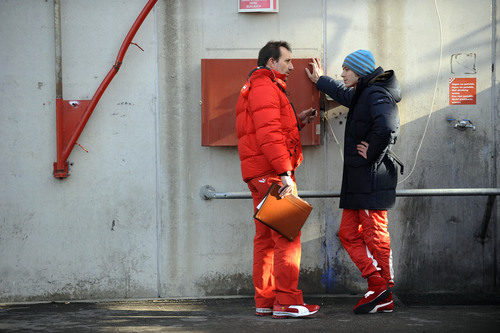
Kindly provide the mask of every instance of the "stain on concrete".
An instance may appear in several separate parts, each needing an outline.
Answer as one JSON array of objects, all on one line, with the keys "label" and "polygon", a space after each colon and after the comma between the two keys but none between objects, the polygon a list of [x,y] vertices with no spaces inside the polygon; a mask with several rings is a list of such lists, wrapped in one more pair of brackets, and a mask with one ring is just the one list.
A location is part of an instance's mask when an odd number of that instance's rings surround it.
[{"label": "stain on concrete", "polygon": [[405,200],[401,208],[401,219],[402,223],[400,224],[402,237],[399,259],[400,265],[399,270],[405,273],[400,278],[398,287],[405,290],[412,289],[421,284],[419,280],[422,276],[424,267],[421,267],[422,241],[422,233],[426,232],[430,217],[427,212],[431,202],[431,198],[427,197],[417,197]]},{"label": "stain on concrete", "polygon": [[335,288],[336,282],[336,271],[334,263],[336,256],[336,246],[334,245],[338,243],[336,220],[337,220],[337,216],[333,214],[331,207],[329,207],[328,212],[325,217],[325,234],[324,238],[322,242],[322,254],[325,258],[324,267],[321,278],[321,282],[324,287],[327,293],[331,292]]},{"label": "stain on concrete", "polygon": [[[206,296],[235,295],[253,295],[254,293],[253,280],[251,274],[238,273],[234,274],[226,275],[218,273],[214,273],[206,276],[195,284],[196,286],[201,289]],[[322,268],[306,268],[300,270],[299,283],[298,288],[302,290],[306,294],[323,294],[328,293],[322,281],[324,273]],[[356,293],[365,289],[359,288],[358,284],[348,288],[341,286],[333,290],[337,293]],[[350,281],[354,279],[349,279]]]},{"label": "stain on concrete", "polygon": [[335,271],[333,267],[329,265],[326,265],[325,270],[324,270],[321,278],[321,282],[323,286],[325,286],[326,291],[327,293],[333,289],[336,283],[336,280]]},{"label": "stain on concrete", "polygon": [[[406,1],[398,2],[397,7],[392,0],[380,0],[378,1],[369,2],[367,6],[373,15],[369,15],[370,24],[368,26],[373,28],[369,29],[371,39],[370,37],[368,40],[368,50],[374,51],[376,55],[375,58],[385,59],[390,58],[390,53],[395,51],[404,49],[403,45],[405,45],[405,34],[399,33],[393,33],[394,29],[399,32],[405,25],[404,21],[406,6]],[[390,44],[393,47],[390,49],[386,46]]]},{"label": "stain on concrete", "polygon": [[39,82],[37,83],[37,87],[40,91],[44,85],[44,83],[43,82]]},{"label": "stain on concrete", "polygon": [[225,295],[251,295],[254,293],[252,276],[248,274],[239,273],[228,275],[217,273],[207,275],[194,284],[199,288],[208,296]]},{"label": "stain on concrete", "polygon": [[361,276],[357,268],[350,258],[348,254],[343,247],[338,237],[338,228],[340,223],[341,215],[337,209],[332,207],[326,211],[325,220],[325,235],[322,244],[322,249],[321,253],[325,259],[320,279],[320,283],[324,289],[321,293],[334,294],[357,294],[365,291],[366,285],[366,281]]},{"label": "stain on concrete", "polygon": [[299,277],[299,287],[303,292],[305,294],[322,294],[326,293],[326,288],[322,282],[323,276],[323,270],[319,268],[308,268],[306,269],[301,269]]},{"label": "stain on concrete", "polygon": [[447,223],[452,224],[454,225],[459,224],[461,223],[460,219],[456,216],[451,216],[447,221]]},{"label": "stain on concrete", "polygon": [[[0,294],[0,302],[15,302],[58,301],[81,300],[92,299],[96,300],[101,299],[117,299],[128,298],[151,297],[156,297],[156,291],[151,289],[144,288],[134,283],[126,293],[125,288],[124,281],[112,281],[107,277],[104,278],[95,278],[84,280],[79,280],[72,283],[68,283],[52,291],[40,293],[39,295],[32,295],[28,296],[14,293],[10,294]],[[101,281],[106,281],[107,286],[102,285]]]}]

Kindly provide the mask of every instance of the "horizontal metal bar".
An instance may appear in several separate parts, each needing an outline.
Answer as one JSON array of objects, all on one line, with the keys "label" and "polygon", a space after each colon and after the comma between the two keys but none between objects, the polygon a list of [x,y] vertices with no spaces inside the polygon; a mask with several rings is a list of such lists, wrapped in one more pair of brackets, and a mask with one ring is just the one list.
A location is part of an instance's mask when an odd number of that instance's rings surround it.
[{"label": "horizontal metal bar", "polygon": [[[396,190],[396,196],[401,197],[430,196],[483,196],[500,195],[500,188],[449,188],[447,189],[406,189]],[[251,192],[217,192],[211,185],[204,185],[200,191],[200,195],[204,200],[219,199],[251,199]],[[340,191],[299,191],[298,193],[301,198],[319,198],[340,197]]]},{"label": "horizontal metal bar", "polygon": [[481,196],[500,195],[500,188],[449,188],[447,189],[408,189],[396,190],[396,196]]}]

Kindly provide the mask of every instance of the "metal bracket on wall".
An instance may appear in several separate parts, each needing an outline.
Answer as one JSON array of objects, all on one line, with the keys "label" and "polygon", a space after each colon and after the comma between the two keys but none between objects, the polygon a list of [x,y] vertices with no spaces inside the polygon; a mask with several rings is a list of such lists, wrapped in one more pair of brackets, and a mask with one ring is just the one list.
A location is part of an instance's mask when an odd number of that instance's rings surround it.
[{"label": "metal bracket on wall", "polygon": [[69,176],[69,162],[62,158],[62,156],[69,155],[73,149],[74,143],[71,145],[72,137],[76,131],[78,125],[85,117],[90,100],[65,100],[58,98],[56,100],[56,117],[57,139],[57,162],[54,162],[54,177],[59,178],[65,178]]},{"label": "metal bracket on wall", "polygon": [[138,45],[131,41],[147,16],[158,0],[149,0],[136,19],[124,40],[121,46],[114,64],[96,91],[91,100],[63,100],[62,87],[62,63],[61,40],[61,13],[60,6],[61,0],[54,0],[54,8],[56,52],[56,119],[57,141],[57,161],[53,163],[53,174],[55,178],[63,179],[69,176],[69,164],[67,160],[77,140],[100,99],[109,84],[119,69],[121,65],[126,52],[130,44]]}]

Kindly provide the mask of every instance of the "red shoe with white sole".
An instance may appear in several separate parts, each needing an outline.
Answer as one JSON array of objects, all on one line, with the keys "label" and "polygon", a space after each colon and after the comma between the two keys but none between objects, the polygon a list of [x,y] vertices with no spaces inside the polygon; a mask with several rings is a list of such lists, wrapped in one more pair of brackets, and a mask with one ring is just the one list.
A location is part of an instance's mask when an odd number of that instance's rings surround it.
[{"label": "red shoe with white sole", "polygon": [[303,305],[285,305],[275,304],[273,307],[273,318],[279,318],[277,319],[285,318],[289,318],[294,317],[292,318],[306,317],[310,316],[318,312],[319,308],[319,305],[301,304]]},{"label": "red shoe with white sole", "polygon": [[368,277],[368,290],[365,294],[363,298],[359,300],[353,310],[357,314],[363,314],[372,313],[372,310],[383,300],[389,297],[390,293],[387,286],[387,281],[379,275],[372,275]]},{"label": "red shoe with white sole", "polygon": [[271,316],[273,313],[273,308],[256,308],[255,313],[256,316]]},{"label": "red shoe with white sole", "polygon": [[388,297],[384,300],[377,304],[369,313],[388,313],[393,312],[394,308],[392,293],[390,293]]}]

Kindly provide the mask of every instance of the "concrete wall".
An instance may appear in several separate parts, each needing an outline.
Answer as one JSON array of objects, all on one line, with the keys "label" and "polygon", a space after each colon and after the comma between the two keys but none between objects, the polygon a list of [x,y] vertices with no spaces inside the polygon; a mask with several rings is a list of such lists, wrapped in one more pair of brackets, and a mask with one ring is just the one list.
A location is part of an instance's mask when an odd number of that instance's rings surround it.
[{"label": "concrete wall", "polygon": [[[156,49],[154,15],[148,17],[134,40],[144,48],[145,53],[134,47],[126,54],[124,65],[104,95],[78,141],[89,153],[77,147],[70,156],[71,176],[63,181],[52,177],[52,163],[56,160],[54,6],[53,1],[1,1],[0,5],[0,61],[1,65],[0,150],[2,156],[0,202],[0,299],[11,300],[122,297],[152,297],[157,295],[156,156],[155,136],[156,102]],[[63,69],[63,98],[68,99],[90,99],[114,61],[121,42],[143,5],[143,1],[79,1],[62,1],[61,9]]]},{"label": "concrete wall", "polygon": [[[404,95],[400,104],[401,132],[396,151],[406,163],[405,178],[411,171],[431,108],[432,113],[413,173],[399,188],[498,187],[498,84],[492,66],[496,41],[492,41],[492,1],[339,1],[281,1],[279,14],[239,14],[234,0],[192,1],[159,0],[134,39],[145,51],[131,45],[120,70],[100,101],[78,142],[90,151],[86,153],[77,146],[70,156],[71,177],[57,181],[51,174],[55,155],[55,68],[53,2],[38,0],[0,0],[0,200],[0,301],[192,296],[252,294],[251,261],[253,230],[250,200],[200,200],[199,189],[208,183],[220,191],[247,191],[241,179],[237,148],[201,147],[201,108],[200,59],[205,58],[255,58],[258,51],[269,39],[284,39],[292,43],[293,57],[324,57],[328,75],[338,78],[344,56],[360,47],[372,50],[379,65],[397,72]],[[489,292],[498,286],[498,232],[496,226],[498,208],[494,210],[484,245],[475,237],[486,209],[486,197],[458,198],[400,198],[396,208],[389,213],[397,285],[400,292]],[[146,0],[62,1],[63,99],[89,99],[113,63],[125,35]],[[362,292],[365,284],[336,237],[341,214],[337,199],[310,199],[315,208],[304,229],[301,286],[306,293]],[[338,148],[327,125],[322,125],[322,145],[304,148],[305,161],[298,171],[299,190],[338,190],[341,180],[341,162]],[[448,100],[448,79],[452,77],[477,77],[477,105],[450,106]],[[475,74],[451,73],[451,56],[460,53],[476,53]],[[341,142],[346,109],[328,109],[328,120]],[[461,132],[451,127],[446,118],[470,118],[478,130]]]}]

